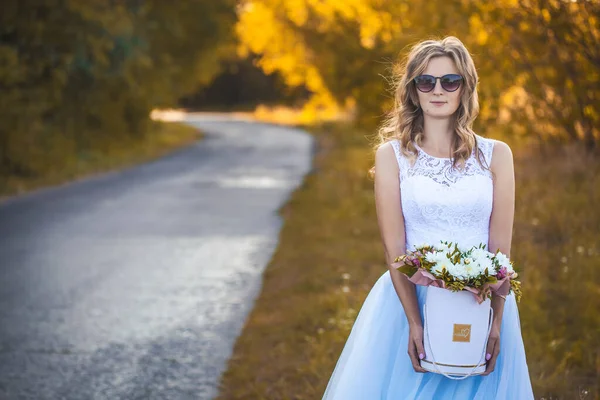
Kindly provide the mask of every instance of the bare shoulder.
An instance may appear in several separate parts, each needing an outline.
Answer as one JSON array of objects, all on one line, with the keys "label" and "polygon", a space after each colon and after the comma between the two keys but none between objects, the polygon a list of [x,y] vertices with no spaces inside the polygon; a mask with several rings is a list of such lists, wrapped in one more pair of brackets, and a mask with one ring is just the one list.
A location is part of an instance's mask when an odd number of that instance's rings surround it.
[{"label": "bare shoulder", "polygon": [[493,148],[491,166],[490,166],[492,171],[495,172],[511,171],[513,168],[513,154],[510,146],[506,143],[499,140],[491,139],[494,144]]},{"label": "bare shoulder", "polygon": [[390,141],[384,143],[378,147],[375,153],[375,161],[376,169],[380,166],[380,170],[389,171],[389,170],[397,172],[398,168],[395,152]]}]

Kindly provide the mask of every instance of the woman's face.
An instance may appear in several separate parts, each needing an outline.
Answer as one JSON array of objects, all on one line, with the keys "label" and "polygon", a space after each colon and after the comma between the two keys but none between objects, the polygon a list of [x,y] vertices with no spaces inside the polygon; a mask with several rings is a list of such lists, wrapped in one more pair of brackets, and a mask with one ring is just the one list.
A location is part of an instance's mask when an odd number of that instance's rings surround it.
[{"label": "woman's face", "polygon": [[[451,116],[458,108],[460,104],[460,98],[463,88],[464,82],[461,82],[459,88],[453,92],[448,92],[441,87],[440,79],[437,79],[434,89],[426,93],[417,90],[420,106],[425,116],[438,119],[445,119]],[[449,74],[460,74],[452,59],[445,56],[431,58],[424,73],[436,77],[440,77]]]}]

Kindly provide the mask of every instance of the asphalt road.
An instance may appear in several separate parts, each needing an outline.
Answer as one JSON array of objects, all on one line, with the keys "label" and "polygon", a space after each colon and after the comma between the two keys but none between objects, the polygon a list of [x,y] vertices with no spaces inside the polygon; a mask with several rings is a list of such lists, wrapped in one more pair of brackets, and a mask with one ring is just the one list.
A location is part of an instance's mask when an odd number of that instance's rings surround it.
[{"label": "asphalt road", "polygon": [[210,399],[216,396],[218,381],[260,286],[262,273],[276,246],[281,223],[277,211],[310,170],[313,140],[302,130],[192,115],[189,122],[205,130],[206,139],[155,162],[7,200],[0,204],[0,399]]}]

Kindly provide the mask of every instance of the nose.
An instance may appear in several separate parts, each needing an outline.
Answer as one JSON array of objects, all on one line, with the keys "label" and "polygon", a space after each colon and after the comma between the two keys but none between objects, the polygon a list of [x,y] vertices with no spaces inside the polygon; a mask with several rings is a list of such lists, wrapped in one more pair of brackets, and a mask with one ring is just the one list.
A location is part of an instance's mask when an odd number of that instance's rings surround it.
[{"label": "nose", "polygon": [[443,92],[443,90],[441,84],[441,79],[436,79],[433,91],[433,94],[437,95],[441,95]]}]

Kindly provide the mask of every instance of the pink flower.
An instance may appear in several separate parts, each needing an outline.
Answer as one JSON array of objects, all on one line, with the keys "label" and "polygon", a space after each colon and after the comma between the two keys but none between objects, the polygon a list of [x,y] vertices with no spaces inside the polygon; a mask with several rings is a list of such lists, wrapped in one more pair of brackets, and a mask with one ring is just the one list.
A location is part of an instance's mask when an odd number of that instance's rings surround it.
[{"label": "pink flower", "polygon": [[507,268],[508,267],[502,266],[498,272],[496,277],[498,278],[496,279],[504,279],[507,275]]}]

